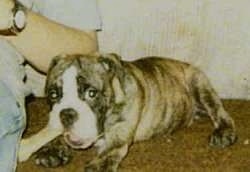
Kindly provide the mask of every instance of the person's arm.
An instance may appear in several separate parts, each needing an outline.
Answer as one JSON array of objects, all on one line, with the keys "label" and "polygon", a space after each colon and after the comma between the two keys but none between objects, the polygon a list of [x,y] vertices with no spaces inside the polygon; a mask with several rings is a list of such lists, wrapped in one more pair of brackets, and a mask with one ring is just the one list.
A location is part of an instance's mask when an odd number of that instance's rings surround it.
[{"label": "person's arm", "polygon": [[27,11],[27,24],[25,28],[21,33],[16,36],[6,36],[7,39],[16,47],[19,52],[25,56],[26,60],[43,72],[46,72],[48,68],[50,62],[53,57],[59,54],[84,53],[82,54],[93,52],[97,50],[97,39],[95,31],[84,31],[71,28],[54,22],[46,18],[31,11]]},{"label": "person's arm", "polygon": [[59,54],[63,54],[80,53],[85,54],[97,51],[98,47],[97,42],[96,32],[94,30],[84,31],[71,28],[64,25],[59,24],[40,15],[28,10],[26,13],[26,27],[19,33],[15,36],[1,36],[7,39],[10,43],[14,45],[20,53],[24,55],[27,60],[39,70],[46,72],[48,68],[50,62],[53,57]]}]

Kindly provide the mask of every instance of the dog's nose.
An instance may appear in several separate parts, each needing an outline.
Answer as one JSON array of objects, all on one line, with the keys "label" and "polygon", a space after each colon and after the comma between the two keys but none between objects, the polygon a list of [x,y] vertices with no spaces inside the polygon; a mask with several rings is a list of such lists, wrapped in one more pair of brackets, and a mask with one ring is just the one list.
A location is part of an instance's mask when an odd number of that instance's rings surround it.
[{"label": "dog's nose", "polygon": [[74,109],[70,108],[66,108],[68,109],[63,109],[60,113],[60,118],[61,122],[65,128],[68,128],[73,125],[73,124],[77,119],[77,113]]}]

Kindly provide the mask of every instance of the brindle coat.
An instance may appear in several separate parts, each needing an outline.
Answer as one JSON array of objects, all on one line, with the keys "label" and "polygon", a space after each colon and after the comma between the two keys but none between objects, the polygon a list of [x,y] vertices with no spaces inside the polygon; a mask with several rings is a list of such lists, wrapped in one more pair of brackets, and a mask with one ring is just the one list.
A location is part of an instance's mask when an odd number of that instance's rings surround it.
[{"label": "brindle coat", "polygon": [[[72,65],[76,66],[78,70],[78,76],[77,78],[79,87],[87,83],[98,89],[100,93],[94,102],[88,104],[96,115],[98,120],[98,128],[99,134],[104,133],[101,140],[105,142],[105,146],[101,145],[98,152],[98,156],[85,167],[85,171],[117,171],[120,162],[126,155],[130,145],[134,142],[148,139],[157,134],[165,133],[170,134],[177,129],[181,127],[190,125],[196,115],[200,112],[207,114],[211,119],[214,125],[215,129],[210,138],[210,146],[225,147],[234,143],[236,138],[234,122],[225,110],[220,99],[206,77],[203,72],[189,64],[170,59],[157,57],[149,57],[130,62],[122,61],[118,55],[114,54],[106,55],[71,55],[64,58],[56,58],[52,64],[48,74],[46,91],[49,93],[50,88],[54,87],[58,79],[62,74],[65,69]],[[78,88],[79,97],[81,98],[82,90]],[[60,90],[60,85],[55,86]]]}]

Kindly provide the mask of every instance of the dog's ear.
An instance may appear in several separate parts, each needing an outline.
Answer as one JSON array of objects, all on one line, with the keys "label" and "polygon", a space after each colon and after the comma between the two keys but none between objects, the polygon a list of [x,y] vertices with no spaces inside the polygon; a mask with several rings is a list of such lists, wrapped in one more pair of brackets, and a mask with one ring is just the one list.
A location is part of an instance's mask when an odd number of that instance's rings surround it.
[{"label": "dog's ear", "polygon": [[57,65],[60,60],[65,58],[67,55],[63,55],[65,54],[61,55],[58,55],[52,58],[52,59],[49,66],[48,70],[48,74],[50,70],[51,72],[51,68],[52,69]]},{"label": "dog's ear", "polygon": [[125,96],[124,95],[124,87],[123,89],[125,73],[122,66],[122,61],[120,56],[114,53],[109,53],[111,54],[105,54],[100,56],[100,62],[106,71],[113,76],[112,79],[112,87],[114,92],[115,98],[115,103],[118,104],[122,102],[123,102]]},{"label": "dog's ear", "polygon": [[121,82],[120,81],[117,77],[114,77],[112,81],[112,87],[114,92],[115,98],[115,103],[118,104],[122,103],[124,100],[125,96],[124,92],[123,88],[124,89]]},{"label": "dog's ear", "polygon": [[104,54],[100,55],[100,57],[99,61],[102,65],[106,71],[110,72],[114,73],[112,72],[116,72],[116,70],[122,66],[121,61],[121,57],[118,55],[114,53],[110,53],[108,54]]},{"label": "dog's ear", "polygon": [[61,59],[65,58],[67,56],[65,55],[58,55],[54,57],[53,57],[51,61],[47,72],[46,83],[44,90],[45,88],[45,93],[47,96],[47,92],[50,84],[49,85],[49,80],[50,82],[52,75],[51,77],[51,72],[54,67],[57,66],[57,65]]}]

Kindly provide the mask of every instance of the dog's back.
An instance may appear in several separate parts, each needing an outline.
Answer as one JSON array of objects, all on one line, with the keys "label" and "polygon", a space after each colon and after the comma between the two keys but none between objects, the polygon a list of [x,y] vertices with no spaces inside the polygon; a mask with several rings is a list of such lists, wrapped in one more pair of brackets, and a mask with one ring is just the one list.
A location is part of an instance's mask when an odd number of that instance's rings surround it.
[{"label": "dog's back", "polygon": [[125,62],[124,66],[129,70],[140,86],[140,90],[142,95],[143,106],[140,119],[135,138],[135,140],[142,140],[147,139],[156,134],[163,132],[172,133],[177,127],[184,126],[191,122],[193,114],[194,107],[193,106],[193,99],[189,91],[189,84],[191,77],[196,69],[190,65],[176,60],[154,57],[147,58],[143,58],[132,62]]}]

